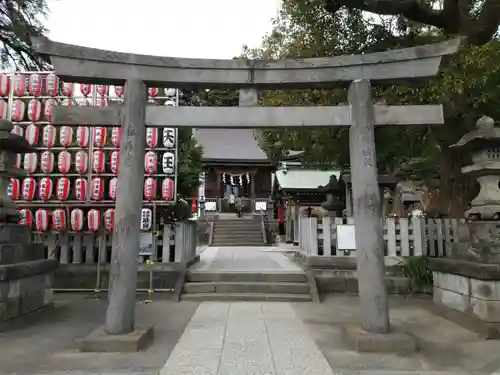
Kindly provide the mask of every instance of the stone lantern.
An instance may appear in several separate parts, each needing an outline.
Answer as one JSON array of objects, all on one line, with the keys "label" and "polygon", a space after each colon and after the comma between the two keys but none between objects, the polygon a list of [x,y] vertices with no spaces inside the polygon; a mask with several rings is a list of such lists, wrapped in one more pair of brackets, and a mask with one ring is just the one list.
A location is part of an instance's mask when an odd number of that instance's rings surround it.
[{"label": "stone lantern", "polygon": [[324,192],[326,195],[326,201],[321,204],[322,208],[328,211],[328,216],[333,217],[338,217],[342,216],[342,211],[345,207],[345,203],[340,197],[342,189],[335,175],[331,175],[328,184],[324,186],[318,186],[319,190]]},{"label": "stone lantern", "polygon": [[13,125],[10,121],[0,120],[0,287],[0,324],[18,318],[23,315],[48,307],[52,304],[53,295],[52,288],[52,277],[57,264],[57,260],[45,259],[45,250],[43,244],[31,244],[31,227],[19,224],[19,214],[14,203],[8,195],[7,190],[11,178],[23,176],[25,172],[15,166],[16,153],[32,152],[32,149],[27,140],[17,135],[11,133]]},{"label": "stone lantern", "polygon": [[468,321],[475,324],[468,325],[490,338],[500,338],[500,266],[500,128],[494,127],[494,120],[488,117],[483,117],[477,121],[477,129],[466,134],[452,147],[462,152],[471,152],[473,164],[462,168],[462,172],[475,178],[480,185],[480,193],[471,201],[470,208],[464,213],[469,221],[459,226],[458,243],[453,244],[450,254],[446,257],[431,259],[430,266],[433,272],[433,299],[436,304],[446,308],[446,316],[459,323],[464,321],[464,315],[468,316]]}]

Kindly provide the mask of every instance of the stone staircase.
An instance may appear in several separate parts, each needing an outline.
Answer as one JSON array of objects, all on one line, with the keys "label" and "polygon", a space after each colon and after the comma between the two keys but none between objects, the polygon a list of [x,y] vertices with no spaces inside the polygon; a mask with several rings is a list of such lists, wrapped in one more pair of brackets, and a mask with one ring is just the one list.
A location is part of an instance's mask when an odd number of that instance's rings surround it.
[{"label": "stone staircase", "polygon": [[214,229],[212,242],[211,246],[216,246],[220,247],[225,246],[263,246],[264,242],[261,230],[261,225],[259,220],[250,216],[249,217],[220,219],[214,222]]},{"label": "stone staircase", "polygon": [[189,271],[186,276],[186,281],[183,288],[182,300],[207,301],[270,301],[293,302],[311,302],[311,297],[309,287],[306,276],[303,271],[278,271],[260,272],[228,271],[213,272],[209,271]]}]

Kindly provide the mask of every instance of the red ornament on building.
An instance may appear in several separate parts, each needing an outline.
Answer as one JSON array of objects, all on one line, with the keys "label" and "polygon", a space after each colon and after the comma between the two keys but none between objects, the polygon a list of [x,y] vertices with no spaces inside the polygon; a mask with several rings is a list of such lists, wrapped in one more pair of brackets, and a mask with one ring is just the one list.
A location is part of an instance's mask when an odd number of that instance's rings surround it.
[{"label": "red ornament on building", "polygon": [[93,152],[92,159],[92,170],[96,173],[103,173],[105,169],[105,155],[104,151],[101,150],[97,150]]},{"label": "red ornament on building", "polygon": [[145,168],[145,172],[148,174],[155,174],[157,170],[157,155],[156,153],[152,151],[148,151],[145,155],[145,163],[144,161]]},{"label": "red ornament on building", "polygon": [[23,225],[27,226],[31,228],[33,224],[33,214],[31,210],[27,208],[23,208],[19,210],[20,214],[20,218],[18,223],[21,225]]},{"label": "red ornament on building", "polygon": [[87,152],[83,151],[78,151],[75,156],[75,166],[76,172],[82,174],[87,172],[88,166],[88,156]]},{"label": "red ornament on building", "polygon": [[63,82],[62,87],[62,91],[63,95],[68,96],[73,96],[74,88],[74,84],[71,82]]},{"label": "red ornament on building", "polygon": [[12,111],[11,115],[12,117],[12,121],[18,122],[23,121],[25,113],[26,106],[24,102],[19,99],[17,99],[13,101],[12,107]]},{"label": "red ornament on building", "polygon": [[84,178],[77,178],[75,181],[74,191],[75,195],[75,199],[80,201],[84,201],[86,200],[87,188],[87,180]]},{"label": "red ornament on building", "polygon": [[104,213],[104,224],[106,231],[110,232],[108,233],[113,233],[114,229],[115,219],[115,210],[112,208],[108,208]]},{"label": "red ornament on building", "polygon": [[44,109],[44,117],[45,121],[51,122],[54,110],[57,106],[58,104],[56,100],[54,99],[49,99],[45,102]]},{"label": "red ornament on building", "polygon": [[90,188],[91,190],[91,199],[95,201],[98,201],[102,199],[104,190],[104,183],[101,177],[96,177],[92,179]]},{"label": "red ornament on building", "polygon": [[89,146],[90,131],[88,127],[82,126],[81,126],[77,128],[77,133],[76,135],[77,143],[80,147],[85,148]]},{"label": "red ornament on building", "polygon": [[70,182],[68,178],[66,177],[62,177],[57,180],[56,193],[56,195],[57,199],[61,201],[66,201],[67,200],[69,196],[70,186]]},{"label": "red ornament on building", "polygon": [[149,177],[145,179],[144,186],[144,196],[145,200],[150,201],[154,200],[156,195],[156,191],[157,185],[155,178]]},{"label": "red ornament on building", "polygon": [[116,177],[113,177],[109,182],[108,190],[108,194],[111,200],[116,200],[117,195],[117,191],[118,181]]},{"label": "red ornament on building", "polygon": [[44,177],[39,181],[38,188],[38,195],[39,199],[43,201],[47,201],[51,199],[52,194],[53,190],[53,180],[48,177]]},{"label": "red ornament on building", "polygon": [[65,229],[66,225],[66,214],[65,210],[61,209],[57,209],[52,212],[52,229],[56,232],[61,232]]},{"label": "red ornament on building", "polygon": [[147,147],[152,148],[156,148],[158,144],[158,128],[154,128],[148,127],[146,130],[146,143]]},{"label": "red ornament on building", "polygon": [[58,168],[59,172],[65,174],[69,173],[69,172],[71,168],[71,154],[67,151],[63,151],[59,153],[58,158]]},{"label": "red ornament on building", "polygon": [[90,84],[80,84],[80,90],[83,96],[86,97],[90,95],[92,91],[92,85]]},{"label": "red ornament on building", "polygon": [[28,92],[30,96],[32,96],[36,97],[41,95],[42,89],[42,76],[39,74],[30,74],[28,82]]},{"label": "red ornament on building", "polygon": [[43,129],[42,136],[42,143],[44,147],[50,148],[54,146],[56,137],[56,128],[52,125],[48,124],[50,125],[46,125]]},{"label": "red ornament on building", "polygon": [[99,148],[104,146],[106,142],[106,128],[102,127],[95,127],[94,129],[93,136],[94,146]]},{"label": "red ornament on building", "polygon": [[97,86],[97,94],[101,96],[108,96],[109,90],[109,86],[104,84],[103,85],[99,84]]},{"label": "red ornament on building", "polygon": [[34,145],[38,143],[39,132],[39,128],[34,124],[31,124],[26,127],[25,133],[25,137],[28,142],[30,145]]},{"label": "red ornament on building", "polygon": [[22,127],[18,125],[13,125],[13,129],[12,129],[11,133],[22,137],[24,132]]},{"label": "red ornament on building", "polygon": [[149,95],[153,97],[154,97],[158,96],[159,92],[159,89],[157,88],[152,88],[152,87],[148,89]]},{"label": "red ornament on building", "polygon": [[96,209],[90,209],[87,215],[87,223],[88,227],[91,232],[95,232],[99,230],[101,217],[100,212]]},{"label": "red ornament on building", "polygon": [[120,146],[121,128],[119,127],[113,127],[111,133],[111,142],[113,146],[118,147]]},{"label": "red ornament on building", "polygon": [[27,114],[30,121],[36,122],[40,120],[41,114],[42,105],[39,99],[31,99],[28,103],[28,109]]},{"label": "red ornament on building", "polygon": [[122,97],[124,93],[124,87],[122,86],[114,86],[114,91],[116,96],[118,97]]},{"label": "red ornament on building", "polygon": [[72,210],[70,216],[70,221],[71,229],[76,232],[78,232],[82,231],[84,224],[84,214],[82,210],[77,208],[77,209]]},{"label": "red ornament on building", "polygon": [[29,173],[34,173],[37,167],[38,159],[38,155],[35,153],[26,153],[28,154],[24,154],[24,161],[23,166],[25,171]]},{"label": "red ornament on building", "polygon": [[117,150],[110,152],[110,169],[112,173],[116,175],[118,174],[119,164],[119,151]]},{"label": "red ornament on building", "polygon": [[73,129],[69,126],[62,126],[60,129],[59,140],[62,147],[66,148],[70,147],[72,143],[73,133]]},{"label": "red ornament on building", "polygon": [[10,199],[14,201],[19,199],[20,195],[20,184],[19,180],[15,178],[11,178],[10,181],[9,186],[8,184],[7,194]]},{"label": "red ornament on building", "polygon": [[60,82],[59,79],[55,74],[51,73],[46,76],[45,83],[45,91],[48,96],[50,96],[54,97],[58,95],[59,91]]},{"label": "red ornament on building", "polygon": [[52,173],[54,168],[55,159],[54,154],[50,151],[44,151],[41,155],[41,157],[40,168],[43,173]]},{"label": "red ornament on building", "polygon": [[166,201],[170,201],[174,200],[175,187],[173,179],[169,178],[165,178],[162,183],[162,199]]},{"label": "red ornament on building", "polygon": [[2,97],[6,97],[9,95],[10,91],[10,77],[8,74],[4,73],[0,73],[0,96]]},{"label": "red ornament on building", "polygon": [[49,228],[49,214],[47,210],[45,209],[38,209],[35,213],[35,217],[36,229],[37,231],[44,232],[48,230]]},{"label": "red ornament on building", "polygon": [[0,99],[0,120],[4,120],[7,119],[8,115],[8,104],[6,100],[2,99]]},{"label": "red ornament on building", "polygon": [[26,94],[26,76],[23,74],[15,74],[14,79],[13,86],[14,96],[21,97],[25,96]]}]

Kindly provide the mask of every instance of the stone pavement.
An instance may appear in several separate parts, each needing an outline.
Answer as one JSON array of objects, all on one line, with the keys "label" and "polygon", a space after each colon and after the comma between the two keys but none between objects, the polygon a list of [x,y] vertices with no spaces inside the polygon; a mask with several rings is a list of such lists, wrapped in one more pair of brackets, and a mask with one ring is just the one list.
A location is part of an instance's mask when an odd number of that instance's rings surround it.
[{"label": "stone pavement", "polygon": [[302,272],[302,269],[284,254],[281,248],[275,247],[252,247],[207,247],[200,255],[200,262],[190,269],[192,272],[201,271],[207,272],[232,271],[239,271],[243,272],[250,271],[262,272],[271,271],[298,271]]},{"label": "stone pavement", "polygon": [[203,302],[198,309],[159,375],[255,375],[259,374],[278,375],[334,375],[329,365],[289,303],[258,303],[252,302],[230,303]]}]

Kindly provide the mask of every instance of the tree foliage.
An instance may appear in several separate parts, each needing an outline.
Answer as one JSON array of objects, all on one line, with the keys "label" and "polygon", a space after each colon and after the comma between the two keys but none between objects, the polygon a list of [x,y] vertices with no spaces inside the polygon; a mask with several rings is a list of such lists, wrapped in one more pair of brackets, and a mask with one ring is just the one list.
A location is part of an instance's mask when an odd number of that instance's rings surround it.
[{"label": "tree foliage", "polygon": [[[496,101],[500,94],[499,90],[500,68],[498,62],[500,46],[496,39],[482,45],[467,45],[446,64],[439,75],[420,86],[396,85],[385,87],[375,87],[373,91],[374,100],[389,104],[444,104],[446,125],[438,128],[420,127],[376,128],[377,156],[379,171],[394,174],[408,169],[411,173],[430,178],[440,172],[441,210],[453,214],[459,214],[474,187],[460,174],[460,166],[468,159],[461,154],[452,154],[448,146],[454,143],[467,131],[472,129],[477,118],[485,114],[495,118],[500,118]],[[361,9],[341,8],[334,12],[325,8],[313,6],[307,0],[283,0],[281,13],[275,21],[272,32],[265,37],[260,48],[252,50],[244,48],[243,53],[244,57],[271,59],[291,57],[313,57],[364,53],[442,41],[446,36],[439,30],[422,26],[402,17],[368,17]],[[348,163],[348,144],[347,131],[343,129],[329,128],[303,131],[297,130],[263,131],[258,135],[262,145],[270,156],[276,158],[291,149],[304,150],[305,161],[317,165],[334,164],[342,166]],[[302,90],[268,91],[261,96],[262,104],[272,106],[295,105],[337,105],[346,103],[346,89]]]},{"label": "tree foliage", "polygon": [[359,10],[387,16],[401,16],[410,21],[440,29],[444,34],[465,36],[471,44],[480,45],[487,43],[497,33],[500,20],[500,0],[494,0],[378,0],[313,0],[308,2],[313,6],[321,4],[326,11],[334,14],[342,9]]},{"label": "tree foliage", "polygon": [[0,11],[1,15],[0,20],[0,61],[4,69],[10,69],[15,68],[29,70],[38,70],[47,68],[47,63],[33,52],[31,45],[30,36],[41,36],[46,30],[38,18],[45,17],[48,11],[46,0],[0,0]]}]

